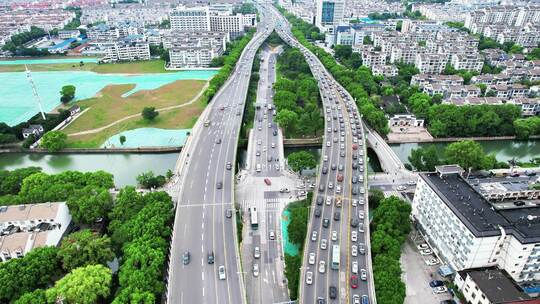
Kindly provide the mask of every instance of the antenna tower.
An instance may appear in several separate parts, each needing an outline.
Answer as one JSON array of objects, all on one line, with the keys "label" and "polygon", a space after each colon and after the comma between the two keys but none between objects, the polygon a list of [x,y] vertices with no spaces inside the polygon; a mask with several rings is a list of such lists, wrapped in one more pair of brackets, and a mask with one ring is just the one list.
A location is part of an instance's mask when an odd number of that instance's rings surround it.
[{"label": "antenna tower", "polygon": [[33,92],[34,97],[36,101],[38,104],[41,115],[44,121],[45,119],[46,121],[46,117],[44,112],[42,106],[41,100],[38,94],[37,89],[33,80],[31,73],[26,64],[25,63],[25,67],[27,78],[31,85]]}]

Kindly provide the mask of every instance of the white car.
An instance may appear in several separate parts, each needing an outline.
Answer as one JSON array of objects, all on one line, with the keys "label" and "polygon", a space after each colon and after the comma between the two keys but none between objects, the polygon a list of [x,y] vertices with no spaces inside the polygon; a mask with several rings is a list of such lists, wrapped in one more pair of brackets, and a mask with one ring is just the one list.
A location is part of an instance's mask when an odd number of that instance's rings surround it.
[{"label": "white car", "polygon": [[355,230],[351,231],[351,241],[353,242],[357,242],[358,234],[357,236],[357,231],[353,231]]},{"label": "white car", "polygon": [[433,288],[433,292],[436,294],[440,294],[445,293],[449,290],[444,286],[438,286],[440,287],[435,287]]},{"label": "white car", "polygon": [[412,180],[410,181],[408,181],[407,184],[412,186],[417,184],[416,183],[416,182]]},{"label": "white car", "polygon": [[353,261],[352,264],[352,270],[351,268],[352,273],[357,274],[358,272],[358,263],[357,261]]},{"label": "white car", "polygon": [[332,146],[331,145],[330,141],[327,141],[326,146],[328,147]]},{"label": "white car", "polygon": [[358,255],[358,247],[356,245],[352,245],[351,248],[351,254],[354,258],[355,257]]},{"label": "white car", "polygon": [[425,243],[417,245],[418,250],[422,250],[429,249],[429,246]]},{"label": "white car", "polygon": [[358,200],[354,199],[352,201],[352,205],[353,207],[357,207],[358,203]]},{"label": "white car", "polygon": [[326,266],[325,265],[325,261],[320,261],[319,263],[319,267],[318,269],[319,273],[325,273]]},{"label": "white car", "polygon": [[221,265],[220,267],[219,265],[218,271],[218,275],[220,280],[224,280],[226,279],[225,266]]},{"label": "white car", "polygon": [[325,239],[321,239],[320,244],[320,249],[325,250],[327,249],[327,240]]},{"label": "white car", "polygon": [[423,255],[429,255],[433,253],[434,252],[430,249],[422,249],[424,250],[420,250],[420,254]]},{"label": "white car", "polygon": [[324,158],[323,158],[326,163],[328,160],[328,155],[324,155]]},{"label": "white car", "polygon": [[332,241],[337,241],[338,237],[337,231],[332,231],[331,238]]},{"label": "white car", "polygon": [[364,212],[363,211],[359,211],[358,213],[359,219],[364,219]]},{"label": "white car", "polygon": [[259,265],[257,264],[253,264],[253,273],[254,277],[258,277],[259,275]]},{"label": "white car", "polygon": [[308,262],[310,265],[314,265],[315,264],[315,260],[316,256],[314,252],[310,252],[312,253],[309,253]]},{"label": "white car", "polygon": [[326,205],[331,205],[332,203],[332,198],[331,197],[327,197],[326,200]]},{"label": "white car", "polygon": [[306,283],[307,285],[311,285],[313,282],[313,273],[310,271],[309,270],[306,274]]},{"label": "white car", "polygon": [[317,231],[313,231],[312,234],[311,239],[312,241],[316,241],[317,239],[317,235],[318,235]]},{"label": "white car", "polygon": [[352,304],[360,304],[360,296],[358,295],[353,295],[352,300]]},{"label": "white car", "polygon": [[398,186],[397,189],[398,191],[402,191],[406,190],[406,187],[404,186]]}]

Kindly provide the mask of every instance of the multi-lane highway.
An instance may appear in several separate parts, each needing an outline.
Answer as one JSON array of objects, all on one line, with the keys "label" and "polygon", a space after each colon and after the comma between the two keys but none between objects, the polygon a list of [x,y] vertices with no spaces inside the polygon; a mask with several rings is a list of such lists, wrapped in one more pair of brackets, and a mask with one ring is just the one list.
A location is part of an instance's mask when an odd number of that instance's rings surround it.
[{"label": "multi-lane highway", "polygon": [[168,303],[197,303],[204,304],[227,303],[232,304],[245,303],[245,290],[241,273],[236,236],[235,214],[232,212],[234,200],[234,182],[233,178],[239,131],[241,123],[253,59],[256,51],[271,32],[266,25],[264,14],[261,14],[261,21],[253,38],[245,48],[233,73],[213,99],[194,127],[192,133],[180,156],[176,173],[179,177],[179,189],[171,246],[168,274],[166,299]]},{"label": "multi-lane highway", "polygon": [[365,148],[362,123],[357,108],[349,94],[334,80],[321,63],[310,51],[298,43],[291,33],[287,22],[273,7],[265,6],[278,20],[277,31],[284,41],[302,51],[314,76],[318,80],[326,119],[322,163],[319,169],[316,193],[310,219],[307,239],[304,251],[304,262],[301,275],[300,296],[301,303],[359,303],[375,303],[369,244],[369,224],[367,220],[367,200],[365,162]]}]

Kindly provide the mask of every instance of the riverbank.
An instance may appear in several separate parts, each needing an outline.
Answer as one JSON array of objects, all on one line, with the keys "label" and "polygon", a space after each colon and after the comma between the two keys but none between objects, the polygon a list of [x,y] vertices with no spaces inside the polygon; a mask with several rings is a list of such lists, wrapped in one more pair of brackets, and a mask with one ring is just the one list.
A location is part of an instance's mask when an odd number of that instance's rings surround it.
[{"label": "riverbank", "polygon": [[[0,61],[0,72],[25,72],[25,63],[32,72],[65,71],[89,71],[104,74],[134,74],[157,73],[173,73],[178,71],[165,70],[165,62],[162,60],[154,60],[118,63],[107,63],[99,64],[97,58],[50,58],[46,59],[27,59],[8,61]],[[83,64],[80,63],[82,60]]]},{"label": "riverbank", "polygon": [[183,149],[179,145],[174,147],[150,147],[128,148],[66,148],[60,151],[53,153],[50,152],[45,149],[38,148],[36,149],[12,148],[4,148],[0,149],[0,154],[5,153],[10,153],[39,154],[119,154],[123,154],[127,153],[134,154],[153,154],[168,153],[179,152]]},{"label": "riverbank", "polygon": [[[411,144],[418,143],[426,143],[449,142],[455,142],[464,140],[485,141],[489,141],[512,140],[520,140],[513,136],[499,136],[495,137],[456,137],[434,138],[427,138],[419,140],[418,139],[414,140],[407,139],[407,138],[391,140],[389,138],[384,140],[389,144],[400,144],[413,143]],[[540,135],[534,135],[529,138],[533,140],[540,139]]]}]

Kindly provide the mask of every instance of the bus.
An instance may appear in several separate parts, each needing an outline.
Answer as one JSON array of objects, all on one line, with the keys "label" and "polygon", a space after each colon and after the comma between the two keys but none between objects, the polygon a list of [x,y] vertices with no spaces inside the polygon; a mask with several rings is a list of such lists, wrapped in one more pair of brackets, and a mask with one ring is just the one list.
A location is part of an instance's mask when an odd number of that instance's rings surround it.
[{"label": "bus", "polygon": [[251,207],[249,208],[250,222],[251,227],[253,230],[257,230],[258,228],[258,216],[256,207]]},{"label": "bus", "polygon": [[332,259],[331,268],[334,270],[339,270],[340,258],[340,249],[339,245],[333,245],[332,250]]}]

